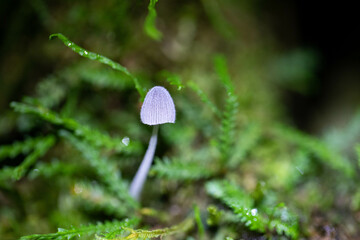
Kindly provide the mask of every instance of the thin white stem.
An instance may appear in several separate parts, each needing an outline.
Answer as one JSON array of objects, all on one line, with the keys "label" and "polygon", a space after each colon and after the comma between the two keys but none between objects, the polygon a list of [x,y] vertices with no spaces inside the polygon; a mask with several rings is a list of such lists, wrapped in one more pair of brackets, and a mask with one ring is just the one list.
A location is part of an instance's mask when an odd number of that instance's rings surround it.
[{"label": "thin white stem", "polygon": [[143,186],[148,174],[151,165],[153,160],[157,142],[157,140],[159,125],[155,125],[153,129],[153,132],[149,142],[149,145],[142,162],[131,184],[129,192],[131,196],[137,200],[139,199]]}]

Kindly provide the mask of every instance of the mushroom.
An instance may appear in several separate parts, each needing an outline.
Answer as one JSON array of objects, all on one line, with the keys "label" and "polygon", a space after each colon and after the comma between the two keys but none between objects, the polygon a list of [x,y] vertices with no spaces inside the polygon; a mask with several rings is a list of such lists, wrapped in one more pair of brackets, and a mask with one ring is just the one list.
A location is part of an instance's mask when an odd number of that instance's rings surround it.
[{"label": "mushroom", "polygon": [[169,123],[175,123],[176,114],[175,107],[173,100],[171,96],[167,90],[163,87],[159,86],[156,86],[149,90],[144,100],[141,110],[140,115],[142,123],[153,126],[153,130],[152,135],[149,142],[149,145],[142,162],[131,184],[130,189],[130,195],[137,200],[139,199],[143,186],[147,176],[154,157],[157,141],[158,130],[160,124]]}]

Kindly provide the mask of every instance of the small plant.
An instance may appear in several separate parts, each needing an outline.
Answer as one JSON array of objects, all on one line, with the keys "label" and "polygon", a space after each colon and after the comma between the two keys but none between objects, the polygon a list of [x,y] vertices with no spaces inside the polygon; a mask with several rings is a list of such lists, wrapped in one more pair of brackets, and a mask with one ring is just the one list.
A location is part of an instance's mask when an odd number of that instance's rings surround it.
[{"label": "small plant", "polygon": [[130,191],[130,195],[136,199],[139,199],[142,189],[150,168],[151,164],[153,160],[156,147],[159,125],[166,123],[175,123],[176,113],[175,106],[171,97],[167,90],[163,87],[157,86],[149,90],[145,98],[144,102],[142,106],[140,115],[142,123],[153,126],[153,130],[152,135],[149,142],[149,145],[142,162],[131,184]]}]

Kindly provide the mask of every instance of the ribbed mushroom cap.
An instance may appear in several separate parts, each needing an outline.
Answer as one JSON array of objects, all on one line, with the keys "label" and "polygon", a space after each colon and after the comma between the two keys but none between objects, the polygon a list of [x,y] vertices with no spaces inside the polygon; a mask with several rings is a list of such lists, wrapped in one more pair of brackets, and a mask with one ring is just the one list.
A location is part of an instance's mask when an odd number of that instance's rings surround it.
[{"label": "ribbed mushroom cap", "polygon": [[164,87],[156,86],[151,89],[148,92],[143,103],[140,114],[141,120],[144,124],[151,125],[155,125],[167,123],[175,123],[176,114],[175,107],[173,100],[168,91]]}]

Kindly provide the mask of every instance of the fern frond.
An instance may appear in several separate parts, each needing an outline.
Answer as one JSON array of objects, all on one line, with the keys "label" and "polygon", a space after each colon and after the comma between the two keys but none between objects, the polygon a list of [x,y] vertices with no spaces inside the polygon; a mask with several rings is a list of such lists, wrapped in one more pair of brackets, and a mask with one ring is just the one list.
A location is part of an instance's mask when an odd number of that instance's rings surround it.
[{"label": "fern frond", "polygon": [[251,230],[256,230],[260,232],[265,232],[266,223],[264,219],[259,215],[257,209],[252,209],[253,205],[253,201],[252,198],[239,188],[238,188],[226,181],[211,181],[206,183],[206,189],[209,194],[225,203],[229,207],[231,208],[240,220],[242,222]]},{"label": "fern frond", "polygon": [[289,212],[285,204],[281,203],[276,206],[271,208],[269,208],[265,211],[270,215],[269,220],[267,224],[268,229],[273,230],[275,230],[277,234],[281,235],[283,234],[292,238],[293,239],[297,239],[297,238],[299,234],[299,229],[298,223],[296,218],[293,214]]},{"label": "fern frond", "polygon": [[243,161],[246,156],[250,151],[250,150],[254,148],[261,136],[261,129],[259,125],[255,123],[252,123],[248,125],[243,130],[239,132],[239,137],[237,141],[236,142],[234,149],[235,149],[233,154],[229,160],[228,162],[228,166],[232,168],[236,167],[241,161]]},{"label": "fern frond", "polygon": [[206,104],[212,112],[214,112],[216,116],[220,118],[222,114],[221,113],[221,112],[217,107],[209,98],[195,82],[189,81],[187,84],[188,87],[190,88],[198,95],[202,102]]},{"label": "fern frond", "polygon": [[232,150],[233,150],[235,131],[236,123],[237,103],[237,98],[229,94],[227,100],[226,98],[225,108],[221,121],[220,134],[218,140],[218,147],[222,157],[222,161],[227,162],[233,154]]},{"label": "fern frond", "polygon": [[272,231],[275,230],[279,235],[283,234],[296,239],[298,235],[298,226],[296,217],[292,214],[290,214],[284,204],[279,204],[278,206],[270,208],[269,206],[264,212],[269,215],[264,215],[263,213],[259,213],[258,209],[253,208],[253,202],[252,198],[239,188],[232,184],[224,180],[225,181],[211,181],[206,184],[206,191],[212,196],[220,200],[233,210],[232,211],[236,214],[237,219],[230,216],[224,217],[225,214],[216,212],[216,209],[210,209],[215,215],[225,219],[235,222],[239,220],[247,227],[251,230],[255,230],[262,233],[268,230]]},{"label": "fern frond", "polygon": [[88,226],[74,227],[67,229],[59,228],[57,233],[43,234],[37,234],[25,236],[21,237],[20,240],[67,240],[72,239],[76,237],[88,236],[90,235],[99,234],[103,232],[109,232],[128,227],[135,227],[138,223],[138,219],[127,219],[123,221],[119,221],[115,220],[111,222],[109,222],[87,225]]},{"label": "fern frond", "polygon": [[150,2],[148,6],[148,14],[145,20],[144,26],[144,30],[146,34],[150,37],[155,40],[161,40],[162,36],[162,33],[157,29],[155,24],[157,13],[155,7],[155,6],[158,1],[159,0],[150,0]]},{"label": "fern frond", "polygon": [[205,164],[201,162],[193,161],[182,161],[178,159],[173,159],[171,160],[165,157],[166,158],[156,160],[155,165],[151,169],[151,174],[157,176],[161,178],[172,180],[196,180],[200,179],[209,178],[217,172],[212,167]]},{"label": "fern frond", "polygon": [[[123,238],[114,238],[120,240],[122,239],[124,240],[133,239],[141,239],[162,238],[162,237],[171,235],[183,232],[187,232],[189,230],[194,226],[194,222],[193,218],[188,218],[184,220],[184,221],[177,225],[167,228],[152,230],[140,230],[142,229],[136,230],[130,228],[124,227],[122,228],[126,230],[131,232],[130,233],[129,235]],[[100,239],[103,240],[108,240],[110,239],[104,238]]]},{"label": "fern frond", "polygon": [[12,143],[14,144],[0,146],[0,160],[2,159],[9,158],[13,158],[21,154],[27,154],[33,150],[39,143],[40,142],[44,141],[44,137],[32,137],[34,138],[29,138],[21,142],[19,141]]},{"label": "fern frond", "polygon": [[102,180],[108,187],[110,191],[114,194],[126,204],[129,208],[131,210],[138,207],[137,203],[128,193],[128,187],[126,183],[121,179],[120,174],[117,169],[114,163],[105,158],[101,157],[99,152],[94,148],[87,144],[83,141],[81,141],[69,132],[61,130],[59,134],[66,139],[81,152],[85,159],[88,160],[91,165],[97,172],[99,176]]},{"label": "fern frond", "polygon": [[114,69],[119,71],[121,72],[130,78],[134,83],[136,89],[139,93],[142,99],[144,99],[145,95],[146,94],[145,89],[142,88],[137,78],[133,75],[123,66],[113,61],[108,58],[96,53],[88,51],[81,47],[77,45],[62,34],[61,33],[57,33],[55,34],[51,34],[48,39],[52,39],[56,37],[60,39],[64,44],[66,46],[70,48],[81,56],[107,65]]},{"label": "fern frond", "polygon": [[127,207],[120,201],[112,195],[107,192],[103,187],[96,183],[82,182],[77,182],[73,187],[73,193],[77,200],[78,200],[79,206],[86,208],[86,210],[92,210],[105,213],[112,216],[120,217],[124,217],[128,211]]},{"label": "fern frond", "polygon": [[338,153],[334,151],[323,142],[313,137],[307,135],[289,127],[278,125],[273,128],[274,134],[282,138],[287,141],[297,145],[303,148],[317,156],[321,160],[326,164],[327,164],[335,170],[338,170],[342,172],[347,176],[351,177],[354,176],[355,172],[353,167],[349,160]]},{"label": "fern frond", "polygon": [[219,54],[214,57],[214,64],[215,70],[220,80],[224,86],[227,92],[231,94],[234,94],[234,87],[229,74],[226,60],[224,56],[220,54]]},{"label": "fern frond", "polygon": [[11,178],[14,180],[18,180],[23,177],[28,169],[35,163],[37,159],[43,156],[48,150],[50,148],[55,144],[55,137],[51,135],[41,138],[39,138],[35,139],[32,143],[29,139],[25,144],[16,144],[16,147],[20,146],[22,147],[26,146],[27,148],[30,145],[35,144],[31,147],[34,149],[32,153],[28,155],[20,165],[16,167],[6,167],[0,170],[0,179],[3,179],[2,180]]},{"label": "fern frond", "polygon": [[33,170],[29,173],[29,178],[34,179],[41,176],[41,177],[50,178],[56,176],[71,176],[77,172],[81,172],[82,168],[79,164],[70,163],[57,160],[53,160],[55,161],[44,163],[45,162],[40,162],[35,165]]},{"label": "fern frond", "polygon": [[238,108],[238,100],[236,95],[234,91],[234,87],[232,83],[228,72],[227,65],[226,61],[224,57],[219,55],[215,59],[214,63],[217,74],[220,80],[223,84],[227,92],[227,96],[224,110],[221,117],[221,122],[220,133],[218,141],[218,147],[222,157],[222,162],[227,162],[233,153],[232,151],[234,143],[234,139],[236,123],[236,116]]},{"label": "fern frond", "polygon": [[126,152],[132,152],[139,148],[141,144],[132,142],[127,146],[122,143],[122,138],[115,137],[111,137],[106,133],[101,132],[93,128],[79,123],[73,119],[69,118],[61,117],[56,113],[40,105],[36,106],[24,103],[12,102],[11,107],[17,112],[31,114],[33,114],[53,124],[62,126],[74,132],[75,135],[82,138],[91,144],[97,147],[100,147],[119,152],[125,151]]}]

